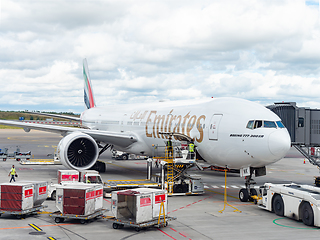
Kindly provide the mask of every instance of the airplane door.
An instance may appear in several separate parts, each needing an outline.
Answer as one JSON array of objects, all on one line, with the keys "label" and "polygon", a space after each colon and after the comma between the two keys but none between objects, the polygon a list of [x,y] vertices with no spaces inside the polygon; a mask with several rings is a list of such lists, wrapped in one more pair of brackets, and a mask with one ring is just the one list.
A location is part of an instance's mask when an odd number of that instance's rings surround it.
[{"label": "airplane door", "polygon": [[218,140],[218,130],[221,119],[223,115],[221,114],[214,114],[211,119],[210,121],[209,128],[209,132],[208,137],[209,135],[209,140]]}]

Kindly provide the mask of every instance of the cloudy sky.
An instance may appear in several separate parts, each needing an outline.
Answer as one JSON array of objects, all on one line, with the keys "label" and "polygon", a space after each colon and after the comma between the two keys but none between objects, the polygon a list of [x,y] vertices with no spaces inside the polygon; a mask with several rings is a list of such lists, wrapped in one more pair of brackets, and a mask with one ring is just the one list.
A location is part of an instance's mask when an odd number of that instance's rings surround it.
[{"label": "cloudy sky", "polygon": [[110,1],[104,0],[0,0],[0,110],[16,110],[71,111],[79,113],[84,110],[83,93],[82,60],[87,58],[97,105],[101,106],[112,104],[150,102],[162,99],[176,100],[226,96],[243,98],[267,105],[279,101],[295,101],[301,107],[320,108],[320,32],[319,1],[291,0],[201,0],[193,1],[186,0],[168,1],[162,0]]}]

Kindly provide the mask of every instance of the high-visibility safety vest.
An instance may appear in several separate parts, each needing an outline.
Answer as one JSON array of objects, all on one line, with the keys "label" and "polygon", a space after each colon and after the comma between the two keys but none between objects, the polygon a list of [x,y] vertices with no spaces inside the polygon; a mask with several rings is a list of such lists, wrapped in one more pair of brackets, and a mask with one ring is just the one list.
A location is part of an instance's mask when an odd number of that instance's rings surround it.
[{"label": "high-visibility safety vest", "polygon": [[11,168],[10,173],[12,174],[10,175],[15,175],[15,168]]},{"label": "high-visibility safety vest", "polygon": [[191,143],[189,145],[189,152],[194,152],[194,145],[195,144]]}]

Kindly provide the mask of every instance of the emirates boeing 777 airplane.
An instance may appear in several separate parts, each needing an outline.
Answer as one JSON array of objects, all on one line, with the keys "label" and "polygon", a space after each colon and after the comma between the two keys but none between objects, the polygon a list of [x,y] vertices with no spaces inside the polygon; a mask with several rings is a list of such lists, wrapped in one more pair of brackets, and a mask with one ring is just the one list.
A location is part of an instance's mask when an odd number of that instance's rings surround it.
[{"label": "emirates boeing 777 airplane", "polygon": [[173,134],[173,141],[183,138],[193,140],[196,147],[197,155],[209,164],[216,167],[240,170],[241,176],[251,176],[254,171],[256,176],[266,174],[265,166],[279,160],[285,156],[290,147],[291,141],[287,130],[278,116],[263,106],[246,100],[233,98],[212,98],[201,100],[175,101],[165,101],[154,103],[132,104],[101,107],[96,106],[86,60],[85,58],[83,63],[84,87],[84,100],[86,109],[79,118],[71,118],[81,122],[82,128],[75,128],[14,121],[0,120],[0,124],[22,127],[27,133],[31,129],[60,133],[65,137],[58,143],[57,151],[62,164],[67,167],[79,170],[87,169],[93,166],[99,157],[99,147],[103,150],[112,145],[118,150],[141,155],[152,155],[153,145],[164,145],[167,140],[167,135],[160,133],[164,132]]}]

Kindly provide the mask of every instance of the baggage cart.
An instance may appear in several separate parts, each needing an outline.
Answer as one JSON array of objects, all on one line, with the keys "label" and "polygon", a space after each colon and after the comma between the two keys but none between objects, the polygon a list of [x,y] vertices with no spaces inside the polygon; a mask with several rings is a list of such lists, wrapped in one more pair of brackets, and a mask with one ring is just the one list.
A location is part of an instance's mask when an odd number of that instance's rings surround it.
[{"label": "baggage cart", "polygon": [[85,224],[86,223],[91,219],[96,219],[100,217],[103,217],[104,212],[108,211],[106,210],[108,209],[101,209],[91,214],[85,215],[78,215],[68,214],[64,214],[59,211],[54,212],[51,214],[48,215],[55,218],[56,219],[54,219],[56,223],[60,223],[64,222],[65,219],[79,219],[81,224]]},{"label": "baggage cart", "polygon": [[127,226],[135,228],[136,231],[141,231],[139,230],[145,229],[149,227],[156,227],[158,228],[165,227],[168,225],[168,221],[176,220],[176,217],[172,217],[166,216],[165,221],[163,220],[165,219],[160,219],[160,221],[157,219],[140,223],[137,223],[131,222],[128,220],[120,220],[116,218],[111,216],[103,217],[108,221],[110,221],[114,223],[112,225],[114,229],[120,229],[124,227],[125,226]]},{"label": "baggage cart", "polygon": [[29,209],[18,211],[13,211],[1,210],[0,208],[0,217],[3,214],[7,214],[14,215],[19,219],[24,218],[28,215],[35,214],[39,211],[44,208],[45,208],[49,207],[46,205],[43,205],[35,207]]},{"label": "baggage cart", "polygon": [[0,152],[0,160],[5,161],[6,161],[6,160],[8,157],[8,155],[2,152]]},{"label": "baggage cart", "polygon": [[144,188],[136,188],[136,189],[117,191],[112,192],[111,201],[111,210],[114,216],[115,217],[107,217],[106,220],[112,221],[114,229],[122,228],[125,226],[133,227],[138,231],[145,228],[154,226],[157,227],[162,227],[167,226],[168,222],[177,218],[167,216],[167,208],[168,204],[167,197],[167,193],[165,190]]}]

